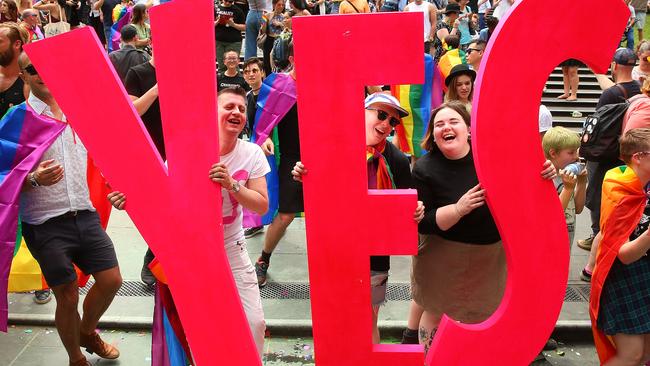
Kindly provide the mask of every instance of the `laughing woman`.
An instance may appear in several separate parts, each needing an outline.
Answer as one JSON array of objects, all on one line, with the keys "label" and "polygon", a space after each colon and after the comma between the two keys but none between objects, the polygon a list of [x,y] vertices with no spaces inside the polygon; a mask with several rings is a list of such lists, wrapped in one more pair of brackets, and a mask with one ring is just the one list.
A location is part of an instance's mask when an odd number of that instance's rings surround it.
[{"label": "laughing woman", "polygon": [[[505,289],[506,273],[506,260],[499,233],[489,210],[485,203],[485,193],[478,181],[469,141],[470,116],[463,103],[451,100],[433,111],[422,147],[429,152],[417,160],[413,172],[413,179],[419,198],[426,208],[424,217],[418,226],[420,243],[418,255],[413,258],[412,279],[412,295],[415,302],[424,309],[419,328],[420,343],[428,350],[443,313],[462,323],[478,323],[487,319],[498,307]],[[551,179],[556,175],[548,160],[543,166],[542,178]]]}]

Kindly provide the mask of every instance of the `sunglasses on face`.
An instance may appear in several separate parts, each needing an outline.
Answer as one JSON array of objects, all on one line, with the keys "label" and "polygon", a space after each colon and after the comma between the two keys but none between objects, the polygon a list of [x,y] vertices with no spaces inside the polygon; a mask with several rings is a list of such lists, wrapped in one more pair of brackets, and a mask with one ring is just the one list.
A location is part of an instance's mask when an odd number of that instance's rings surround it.
[{"label": "sunglasses on face", "polygon": [[378,118],[380,121],[384,121],[388,118],[390,117],[389,121],[389,125],[394,128],[395,127],[400,124],[400,120],[396,118],[391,116],[386,112],[382,110],[370,108],[366,108],[369,110],[373,110],[377,112]]},{"label": "sunglasses on face", "polygon": [[472,48],[468,48],[466,54],[469,54],[475,51],[478,52],[482,51],[482,49]]},{"label": "sunglasses on face", "polygon": [[24,71],[31,75],[38,75],[38,73],[34,66],[31,63],[24,68]]}]

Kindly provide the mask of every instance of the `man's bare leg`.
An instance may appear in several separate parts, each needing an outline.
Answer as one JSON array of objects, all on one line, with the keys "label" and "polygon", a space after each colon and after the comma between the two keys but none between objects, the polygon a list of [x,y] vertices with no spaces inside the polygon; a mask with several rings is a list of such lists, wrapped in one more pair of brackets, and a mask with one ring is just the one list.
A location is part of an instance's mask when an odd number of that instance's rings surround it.
[{"label": "man's bare leg", "polygon": [[100,319],[113,300],[122,283],[122,279],[119,268],[117,266],[110,269],[93,274],[95,281],[85,298],[83,305],[84,312],[80,328],[82,334],[92,334],[95,330]]},{"label": "man's bare leg", "polygon": [[59,336],[69,356],[70,364],[86,358],[80,350],[80,317],[77,310],[79,297],[77,279],[70,283],[52,287],[56,300],[55,323]]}]

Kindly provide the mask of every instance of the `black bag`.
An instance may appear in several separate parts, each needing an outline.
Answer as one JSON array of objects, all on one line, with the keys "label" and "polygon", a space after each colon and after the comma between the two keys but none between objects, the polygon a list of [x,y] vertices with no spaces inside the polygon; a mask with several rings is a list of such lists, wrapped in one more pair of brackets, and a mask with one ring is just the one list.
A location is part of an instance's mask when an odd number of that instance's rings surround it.
[{"label": "black bag", "polygon": [[619,159],[620,155],[619,144],[619,138],[621,134],[623,120],[630,104],[627,100],[627,92],[623,87],[617,84],[618,87],[622,90],[626,100],[621,103],[605,105],[597,109],[595,113],[588,117],[585,121],[581,138],[580,155],[589,161],[598,162],[605,162]]}]

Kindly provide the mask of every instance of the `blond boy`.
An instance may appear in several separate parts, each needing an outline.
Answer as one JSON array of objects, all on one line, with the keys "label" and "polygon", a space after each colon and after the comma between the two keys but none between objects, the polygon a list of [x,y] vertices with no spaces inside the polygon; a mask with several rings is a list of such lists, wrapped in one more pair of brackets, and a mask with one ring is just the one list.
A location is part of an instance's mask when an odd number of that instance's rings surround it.
[{"label": "blond boy", "polygon": [[558,171],[558,177],[553,180],[559,196],[564,212],[569,236],[569,246],[571,246],[574,238],[576,214],[580,214],[584,207],[586,196],[587,173],[582,164],[577,173],[571,169],[565,169],[568,165],[578,162],[579,158],[578,153],[580,142],[578,135],[570,130],[562,127],[553,127],[547,131],[543,138],[542,143],[545,156],[549,159]]}]

